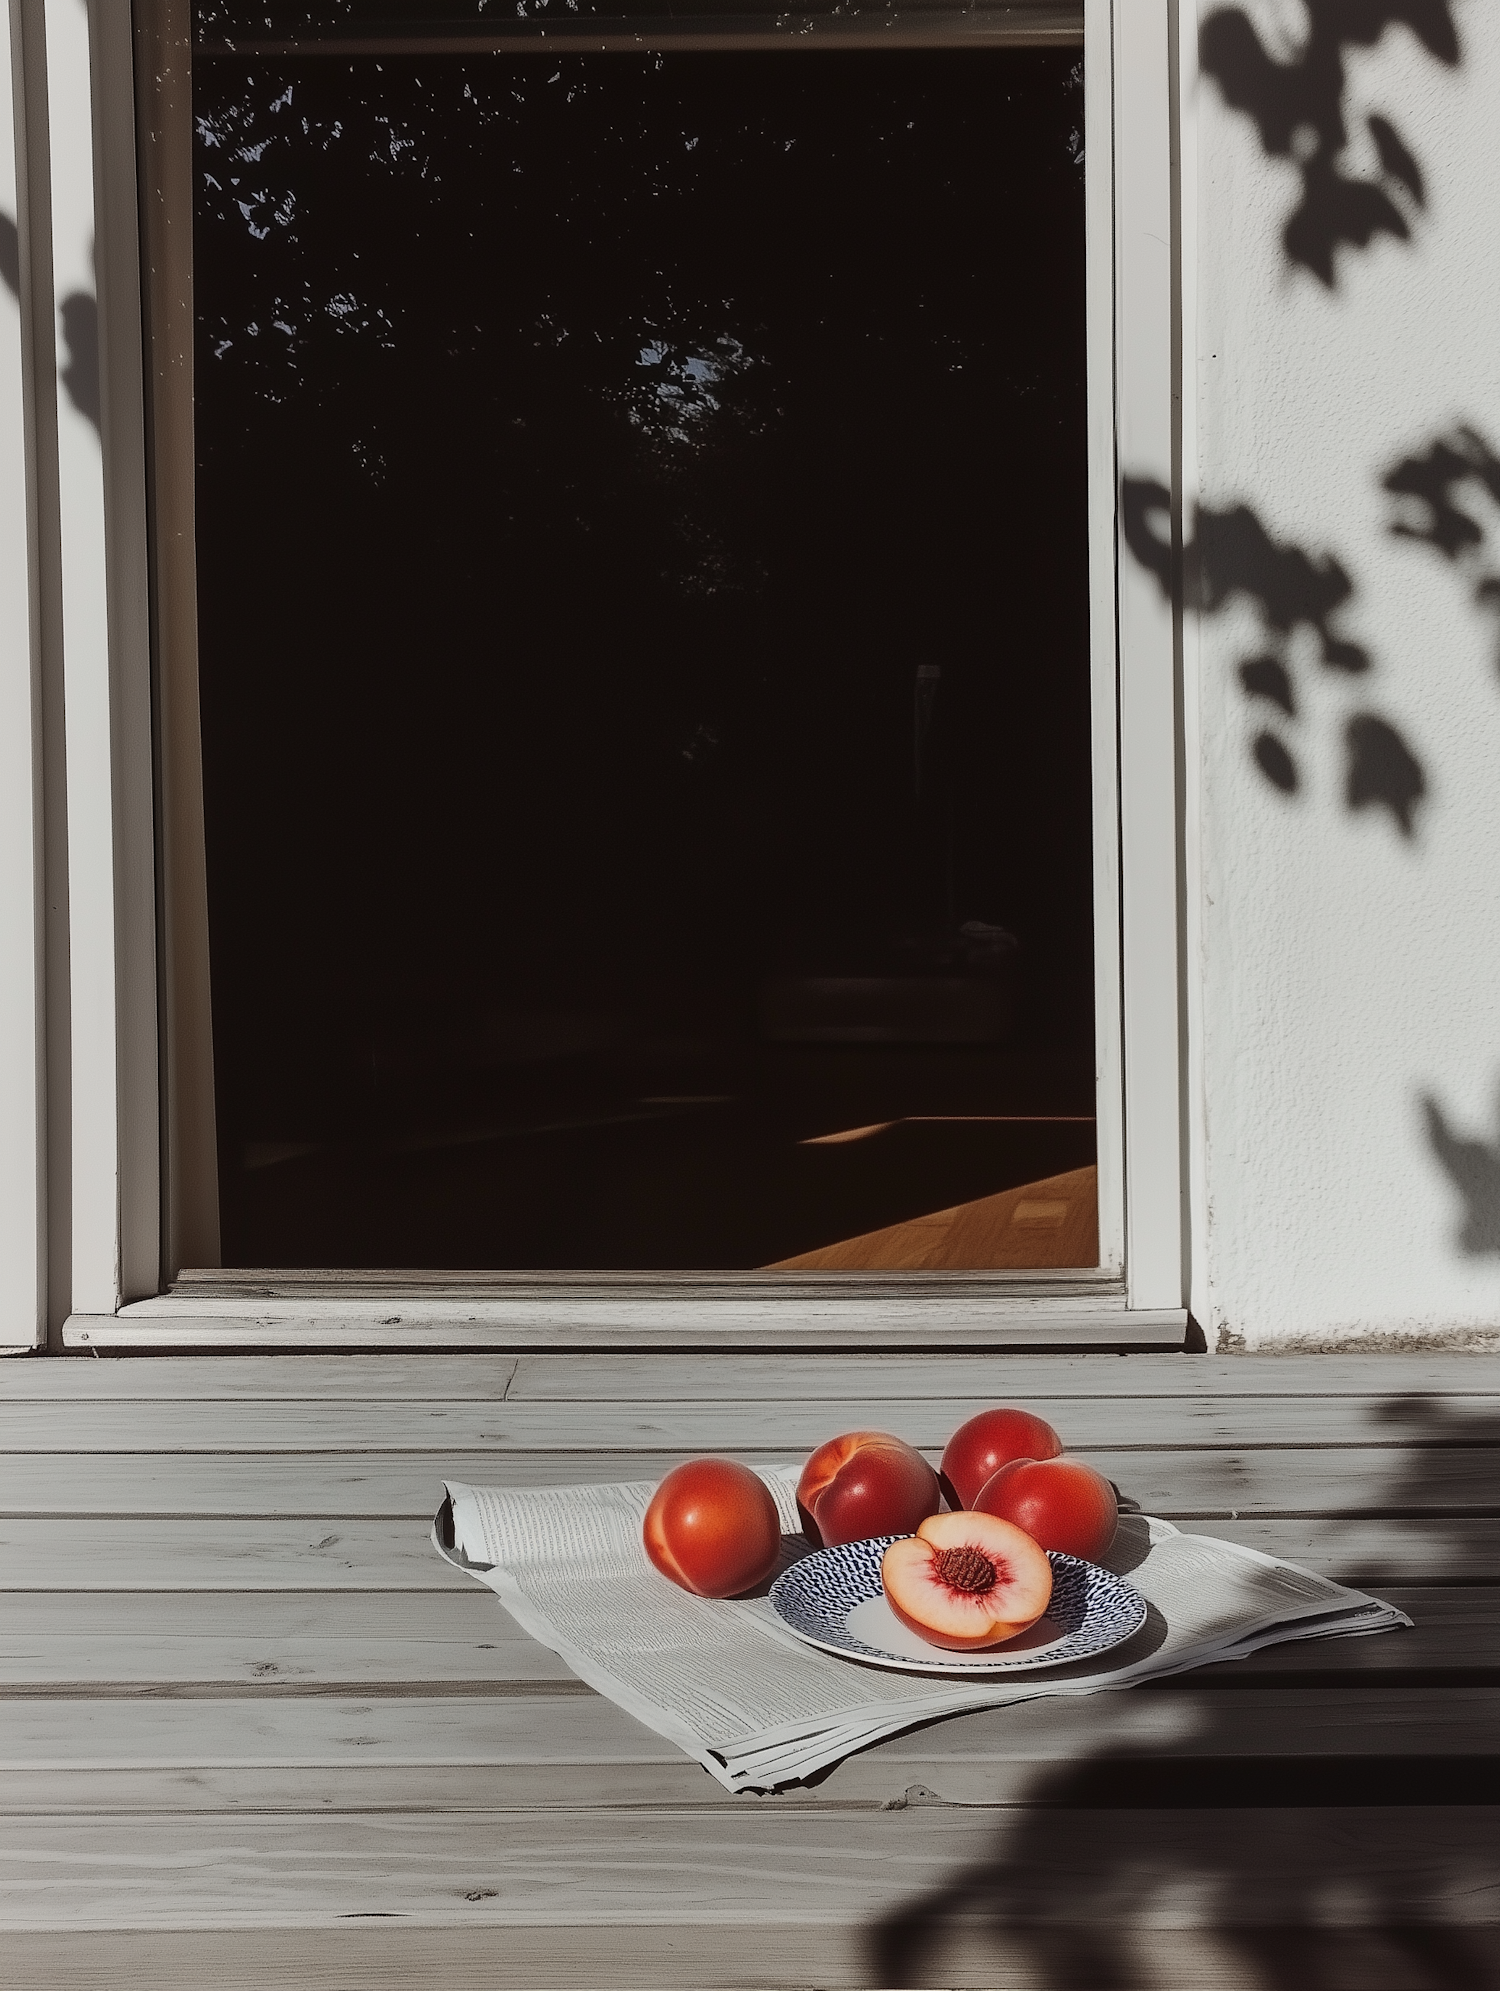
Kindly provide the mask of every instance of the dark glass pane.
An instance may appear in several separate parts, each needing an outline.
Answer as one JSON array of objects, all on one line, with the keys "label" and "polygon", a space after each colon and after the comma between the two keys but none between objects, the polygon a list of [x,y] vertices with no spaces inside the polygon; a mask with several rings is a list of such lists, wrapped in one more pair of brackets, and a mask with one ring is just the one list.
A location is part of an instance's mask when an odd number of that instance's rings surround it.
[{"label": "dark glass pane", "polygon": [[1071,51],[198,59],[196,266],[200,616],[223,1231],[227,1264],[602,1267],[758,1266],[1092,1162],[1093,1063],[1079,71]]}]

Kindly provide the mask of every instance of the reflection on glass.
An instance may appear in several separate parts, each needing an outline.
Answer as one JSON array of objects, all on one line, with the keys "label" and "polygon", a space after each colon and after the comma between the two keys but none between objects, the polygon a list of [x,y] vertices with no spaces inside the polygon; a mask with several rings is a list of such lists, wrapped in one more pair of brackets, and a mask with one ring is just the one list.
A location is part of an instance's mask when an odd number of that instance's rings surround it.
[{"label": "reflection on glass", "polygon": [[214,1015],[225,1260],[235,1264],[602,1268],[1094,1263],[1094,1154],[1079,72],[1072,52],[208,57],[195,61],[198,547]]}]

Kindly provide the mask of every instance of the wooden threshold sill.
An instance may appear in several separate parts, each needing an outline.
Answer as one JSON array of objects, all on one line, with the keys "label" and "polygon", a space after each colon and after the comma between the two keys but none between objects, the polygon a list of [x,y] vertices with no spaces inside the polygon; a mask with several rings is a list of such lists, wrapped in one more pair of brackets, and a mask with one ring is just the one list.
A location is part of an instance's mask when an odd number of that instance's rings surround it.
[{"label": "wooden threshold sill", "polygon": [[119,1352],[172,1348],[234,1351],[395,1349],[529,1351],[725,1350],[995,1349],[1011,1352],[1180,1351],[1187,1345],[1185,1309],[1128,1310],[1122,1282],[1094,1271],[1059,1275],[921,1273],[879,1276],[758,1273],[743,1275],[488,1275],[194,1271],[161,1295],[129,1304],[114,1316],[73,1315],[64,1328],[65,1348]]}]

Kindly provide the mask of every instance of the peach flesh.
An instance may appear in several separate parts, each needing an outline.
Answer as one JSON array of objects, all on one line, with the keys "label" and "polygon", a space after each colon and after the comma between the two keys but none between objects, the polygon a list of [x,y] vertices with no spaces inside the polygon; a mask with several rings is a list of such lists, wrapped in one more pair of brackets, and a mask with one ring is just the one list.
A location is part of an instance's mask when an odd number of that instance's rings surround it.
[{"label": "peach flesh", "polygon": [[1052,1571],[1045,1553],[1020,1529],[991,1515],[958,1512],[928,1517],[915,1534],[890,1544],[883,1557],[882,1578],[888,1604],[901,1622],[931,1644],[947,1650],[980,1650],[1001,1644],[1023,1632],[1044,1615],[1051,1596]]}]

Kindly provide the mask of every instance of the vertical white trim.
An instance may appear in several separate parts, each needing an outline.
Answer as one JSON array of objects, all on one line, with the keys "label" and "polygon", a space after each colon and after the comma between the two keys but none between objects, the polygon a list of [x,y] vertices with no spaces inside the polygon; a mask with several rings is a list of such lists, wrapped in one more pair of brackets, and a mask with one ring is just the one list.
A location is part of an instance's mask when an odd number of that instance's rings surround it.
[{"label": "vertical white trim", "polygon": [[57,414],[70,925],[72,1092],[71,1127],[72,1305],[111,1313],[119,1299],[117,1229],[118,1184],[114,849],[102,460],[99,430],[78,403],[99,405],[97,362],[87,351],[91,333],[97,346],[92,127],[87,17],[76,0],[48,0],[45,11],[53,252],[55,362],[60,385]]},{"label": "vertical white trim", "polygon": [[1088,436],[1088,487],[1093,829],[1094,961],[1099,1248],[1101,1267],[1118,1274],[1126,1261],[1120,962],[1119,831],[1115,509],[1115,324],[1112,0],[1085,0],[1085,225]]},{"label": "vertical white trim", "polygon": [[[1179,975],[1179,722],[1175,617],[1159,583],[1122,545],[1118,553],[1121,880],[1126,1182],[1126,1272],[1130,1307],[1180,1306],[1184,1292],[1184,1252]],[[1173,162],[1172,8],[1176,0],[1114,0],[1118,474],[1173,486],[1176,459]]]},{"label": "vertical white trim", "polygon": [[102,0],[86,14],[78,0],[46,0],[45,19],[56,353],[62,668],[66,769],[71,1065],[71,1299],[73,1311],[112,1312],[122,1298],[156,1290],[159,1254],[153,852],[150,806],[150,698],[146,640],[139,293],[128,9],[120,0]]},{"label": "vertical white trim", "polygon": [[[1201,682],[1201,627],[1190,565],[1181,598],[1182,850],[1182,982],[1184,1045],[1184,1143],[1188,1252],[1186,1301],[1196,1320],[1208,1320],[1206,1232],[1208,1210],[1203,1007],[1203,768]],[[1176,75],[1178,136],[1177,163],[1178,205],[1177,228],[1179,278],[1180,514],[1186,539],[1195,537],[1200,491],[1198,447],[1198,203],[1199,199],[1198,52],[1200,0],[1175,0],[1179,10]]]},{"label": "vertical white trim", "polygon": [[55,364],[59,381],[57,416],[70,925],[72,1090],[71,1131],[72,1305],[109,1313],[118,1302],[116,1205],[118,1193],[114,965],[115,894],[102,463],[99,430],[78,403],[98,405],[97,365],[86,349],[97,342],[94,261],[93,146],[87,17],[77,0],[47,0],[45,18],[53,256]]},{"label": "vertical white trim", "polygon": [[33,437],[27,415],[30,366],[24,312],[30,302],[27,263],[31,237],[25,210],[24,98],[17,56],[21,27],[8,8],[0,48],[0,227],[5,228],[5,278],[0,290],[0,1349],[38,1346],[46,1334],[46,1223],[43,982],[42,977],[41,711],[32,574],[31,475]]}]

